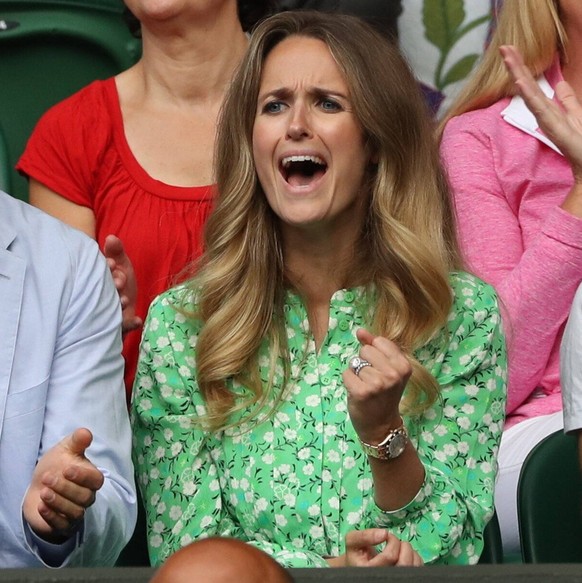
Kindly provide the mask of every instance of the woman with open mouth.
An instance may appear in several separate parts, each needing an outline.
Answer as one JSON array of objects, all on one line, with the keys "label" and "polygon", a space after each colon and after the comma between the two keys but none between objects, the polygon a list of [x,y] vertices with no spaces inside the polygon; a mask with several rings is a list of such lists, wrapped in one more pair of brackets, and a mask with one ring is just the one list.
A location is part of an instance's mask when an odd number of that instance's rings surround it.
[{"label": "woman with open mouth", "polygon": [[497,451],[504,417],[506,360],[496,296],[491,287],[461,270],[449,197],[424,100],[409,69],[395,47],[355,17],[289,11],[259,24],[222,110],[216,158],[219,198],[205,230],[205,249],[194,279],[161,295],[152,303],[145,328],[133,398],[134,456],[147,514],[150,559],[156,565],[193,540],[210,536],[235,537],[259,547],[287,567],[420,565],[424,563],[476,563],[483,547],[483,530],[492,513]]}]

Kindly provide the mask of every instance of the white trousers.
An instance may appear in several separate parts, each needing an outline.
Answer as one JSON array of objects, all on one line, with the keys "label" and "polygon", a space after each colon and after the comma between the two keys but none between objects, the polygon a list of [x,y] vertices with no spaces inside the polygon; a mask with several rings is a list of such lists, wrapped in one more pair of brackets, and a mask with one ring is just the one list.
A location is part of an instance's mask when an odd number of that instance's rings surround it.
[{"label": "white trousers", "polygon": [[499,468],[495,493],[495,504],[502,536],[504,554],[514,554],[520,552],[520,545],[517,512],[517,487],[520,470],[525,459],[533,447],[547,436],[556,431],[563,428],[563,415],[560,411],[553,414],[541,416],[529,419],[515,425],[503,432],[498,458]]}]

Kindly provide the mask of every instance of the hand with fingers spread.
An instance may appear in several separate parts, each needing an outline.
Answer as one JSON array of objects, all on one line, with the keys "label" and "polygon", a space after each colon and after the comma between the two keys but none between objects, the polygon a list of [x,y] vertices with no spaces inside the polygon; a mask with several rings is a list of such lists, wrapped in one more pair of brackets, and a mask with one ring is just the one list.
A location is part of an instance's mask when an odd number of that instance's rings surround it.
[{"label": "hand with fingers spread", "polygon": [[565,81],[558,83],[555,90],[559,103],[549,98],[544,94],[528,68],[524,63],[522,56],[515,47],[508,45],[499,48],[506,66],[515,81],[516,88],[530,110],[535,115],[540,127],[549,138],[556,144],[571,163],[575,181],[580,184],[582,180],[582,106],[578,100],[571,86]]},{"label": "hand with fingers spread", "polygon": [[379,336],[374,336],[366,330],[361,329],[356,332],[361,345],[358,357],[364,361],[354,368],[350,367],[343,374],[343,380],[348,393],[348,409],[352,423],[359,437],[363,442],[374,444],[381,442],[390,430],[395,429],[401,425],[399,406],[402,395],[412,371],[411,365],[406,356],[394,342]]},{"label": "hand with fingers spread", "polygon": [[124,334],[140,328],[143,323],[141,318],[135,315],[135,311],[138,291],[136,278],[132,263],[125,251],[122,241],[117,237],[113,235],[108,235],[105,240],[104,249],[104,253],[120,298],[123,318],[122,325],[122,330]]},{"label": "hand with fingers spread", "polygon": [[[350,531],[346,536],[346,550],[345,555],[329,560],[330,566],[367,567],[405,566],[421,566],[425,563],[408,542],[402,541],[385,529],[374,528],[357,531]],[[377,547],[385,543],[384,547],[379,551]]]},{"label": "hand with fingers spread", "polygon": [[62,440],[42,456],[35,468],[30,486],[24,499],[23,508],[24,517],[34,532],[40,537],[50,542],[61,542],[73,535],[82,522],[86,510],[94,503],[96,494],[103,484],[105,476],[84,456],[94,437],[88,429],[80,428]]}]

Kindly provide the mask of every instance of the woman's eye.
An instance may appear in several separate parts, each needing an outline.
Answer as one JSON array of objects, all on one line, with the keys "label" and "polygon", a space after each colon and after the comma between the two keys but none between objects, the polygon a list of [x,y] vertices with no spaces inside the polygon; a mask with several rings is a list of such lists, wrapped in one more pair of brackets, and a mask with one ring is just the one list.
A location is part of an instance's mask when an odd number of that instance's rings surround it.
[{"label": "woman's eye", "polygon": [[321,99],[320,104],[321,108],[326,111],[339,111],[341,108],[340,104],[335,101],[336,100],[328,99]]},{"label": "woman's eye", "polygon": [[263,111],[265,113],[278,113],[282,111],[284,106],[283,102],[277,101],[273,101],[265,104]]}]

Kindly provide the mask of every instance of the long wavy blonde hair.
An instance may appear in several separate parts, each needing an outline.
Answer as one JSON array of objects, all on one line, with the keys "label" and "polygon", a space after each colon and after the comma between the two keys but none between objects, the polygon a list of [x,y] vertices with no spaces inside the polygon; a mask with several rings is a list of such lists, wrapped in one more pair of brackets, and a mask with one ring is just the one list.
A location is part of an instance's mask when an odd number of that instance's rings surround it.
[{"label": "long wavy blonde hair", "polygon": [[[413,373],[403,408],[404,412],[419,412],[438,397],[439,389],[435,379],[412,357],[412,353],[443,327],[452,305],[449,272],[460,265],[449,195],[439,160],[431,119],[413,76],[397,49],[362,21],[350,16],[305,11],[280,13],[259,24],[223,106],[217,141],[216,168],[219,196],[205,231],[205,248],[196,277],[189,283],[198,296],[196,317],[204,322],[196,346],[198,384],[208,405],[208,422],[213,429],[224,427],[231,413],[254,402],[257,410],[274,398],[273,378],[275,366],[283,360],[288,381],[289,364],[283,314],[284,292],[288,286],[278,220],[268,205],[257,176],[252,151],[252,134],[263,65],[271,50],[285,38],[297,36],[323,40],[346,78],[354,111],[377,163],[370,178],[369,209],[353,265],[363,263],[369,290],[373,290],[375,306],[371,330],[394,340],[412,359]],[[264,383],[259,376],[258,351],[265,338],[269,344],[271,359],[270,382]],[[238,381],[248,390],[249,398],[242,405],[227,388],[227,379]]]},{"label": "long wavy blonde hair", "polygon": [[499,13],[495,32],[480,64],[468,80],[464,88],[444,115],[440,126],[441,132],[448,120],[465,112],[488,107],[500,99],[515,94],[514,83],[499,54],[499,48],[503,45],[515,45],[521,53],[525,63],[536,78],[550,67],[557,53],[563,56],[566,44],[566,34],[560,18],[558,0],[505,0]]}]

